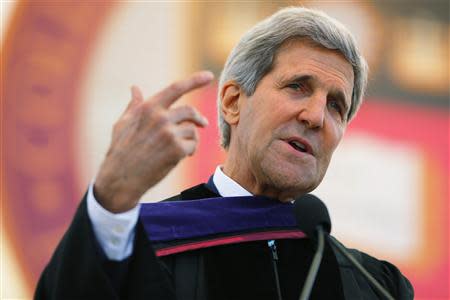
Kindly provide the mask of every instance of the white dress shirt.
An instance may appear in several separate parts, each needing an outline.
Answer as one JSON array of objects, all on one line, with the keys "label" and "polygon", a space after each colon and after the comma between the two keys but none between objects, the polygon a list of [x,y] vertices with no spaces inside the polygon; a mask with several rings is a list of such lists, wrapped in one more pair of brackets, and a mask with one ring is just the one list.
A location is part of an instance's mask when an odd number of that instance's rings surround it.
[{"label": "white dress shirt", "polygon": [[[93,188],[94,183],[89,184],[87,199],[87,212],[92,224],[94,233],[97,239],[108,259],[119,261],[129,257],[133,251],[133,244],[135,232],[135,227],[138,220],[140,208],[140,204],[128,211],[121,213],[114,214],[103,208],[94,197]],[[232,179],[223,173],[220,166],[218,166],[213,176],[213,181],[220,195],[224,197],[243,196],[251,196],[251,193],[246,190]]]}]

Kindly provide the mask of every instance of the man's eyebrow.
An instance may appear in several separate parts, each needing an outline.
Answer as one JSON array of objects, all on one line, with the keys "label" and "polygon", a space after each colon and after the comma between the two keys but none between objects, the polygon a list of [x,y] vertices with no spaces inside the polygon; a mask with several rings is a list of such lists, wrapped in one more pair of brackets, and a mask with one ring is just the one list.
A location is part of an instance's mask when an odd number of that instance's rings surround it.
[{"label": "man's eyebrow", "polygon": [[300,82],[311,81],[315,79],[315,76],[306,74],[302,75],[299,75],[298,74],[288,77],[282,77],[280,81],[283,82]]}]

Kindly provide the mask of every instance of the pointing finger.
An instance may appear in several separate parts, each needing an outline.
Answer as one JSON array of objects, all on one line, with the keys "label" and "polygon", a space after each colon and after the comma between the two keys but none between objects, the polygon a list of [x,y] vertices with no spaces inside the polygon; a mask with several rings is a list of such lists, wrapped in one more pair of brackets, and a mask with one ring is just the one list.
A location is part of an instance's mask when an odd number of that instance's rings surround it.
[{"label": "pointing finger", "polygon": [[193,90],[201,87],[206,85],[211,82],[214,77],[213,73],[209,71],[202,71],[195,73],[186,79],[179,81],[173,83],[163,90],[154,96],[153,101],[158,103],[164,107],[167,108],[179,99],[183,95]]}]

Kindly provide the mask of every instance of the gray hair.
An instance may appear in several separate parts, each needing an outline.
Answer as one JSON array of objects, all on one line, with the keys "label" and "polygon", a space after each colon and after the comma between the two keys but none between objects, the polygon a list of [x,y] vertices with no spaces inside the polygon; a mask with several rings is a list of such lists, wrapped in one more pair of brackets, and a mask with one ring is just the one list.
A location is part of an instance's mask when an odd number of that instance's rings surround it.
[{"label": "gray hair", "polygon": [[271,16],[257,24],[244,35],[230,53],[220,77],[219,84],[219,92],[217,101],[220,138],[221,146],[227,149],[230,143],[231,129],[228,123],[224,120],[221,110],[221,89],[227,81],[233,80],[240,86],[247,96],[251,96],[254,92],[258,83],[271,69],[277,51],[285,41],[295,38],[308,38],[319,45],[331,50],[338,50],[353,67],[354,80],[351,105],[347,117],[349,122],[360,107],[367,83],[368,66],[365,60],[362,56],[351,33],[340,23],[321,11],[300,7],[289,7],[280,10]]}]

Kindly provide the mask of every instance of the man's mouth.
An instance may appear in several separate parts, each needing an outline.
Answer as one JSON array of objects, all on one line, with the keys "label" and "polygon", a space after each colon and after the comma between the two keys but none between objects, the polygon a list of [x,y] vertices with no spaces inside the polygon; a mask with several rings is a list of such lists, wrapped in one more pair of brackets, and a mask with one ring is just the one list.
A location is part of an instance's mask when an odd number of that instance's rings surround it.
[{"label": "man's mouth", "polygon": [[289,143],[292,147],[298,151],[303,152],[307,152],[305,145],[302,144],[296,141],[290,141]]},{"label": "man's mouth", "polygon": [[299,152],[311,154],[312,156],[312,149],[310,145],[306,142],[302,141],[298,139],[290,139],[286,141],[289,145],[297,151]]}]

